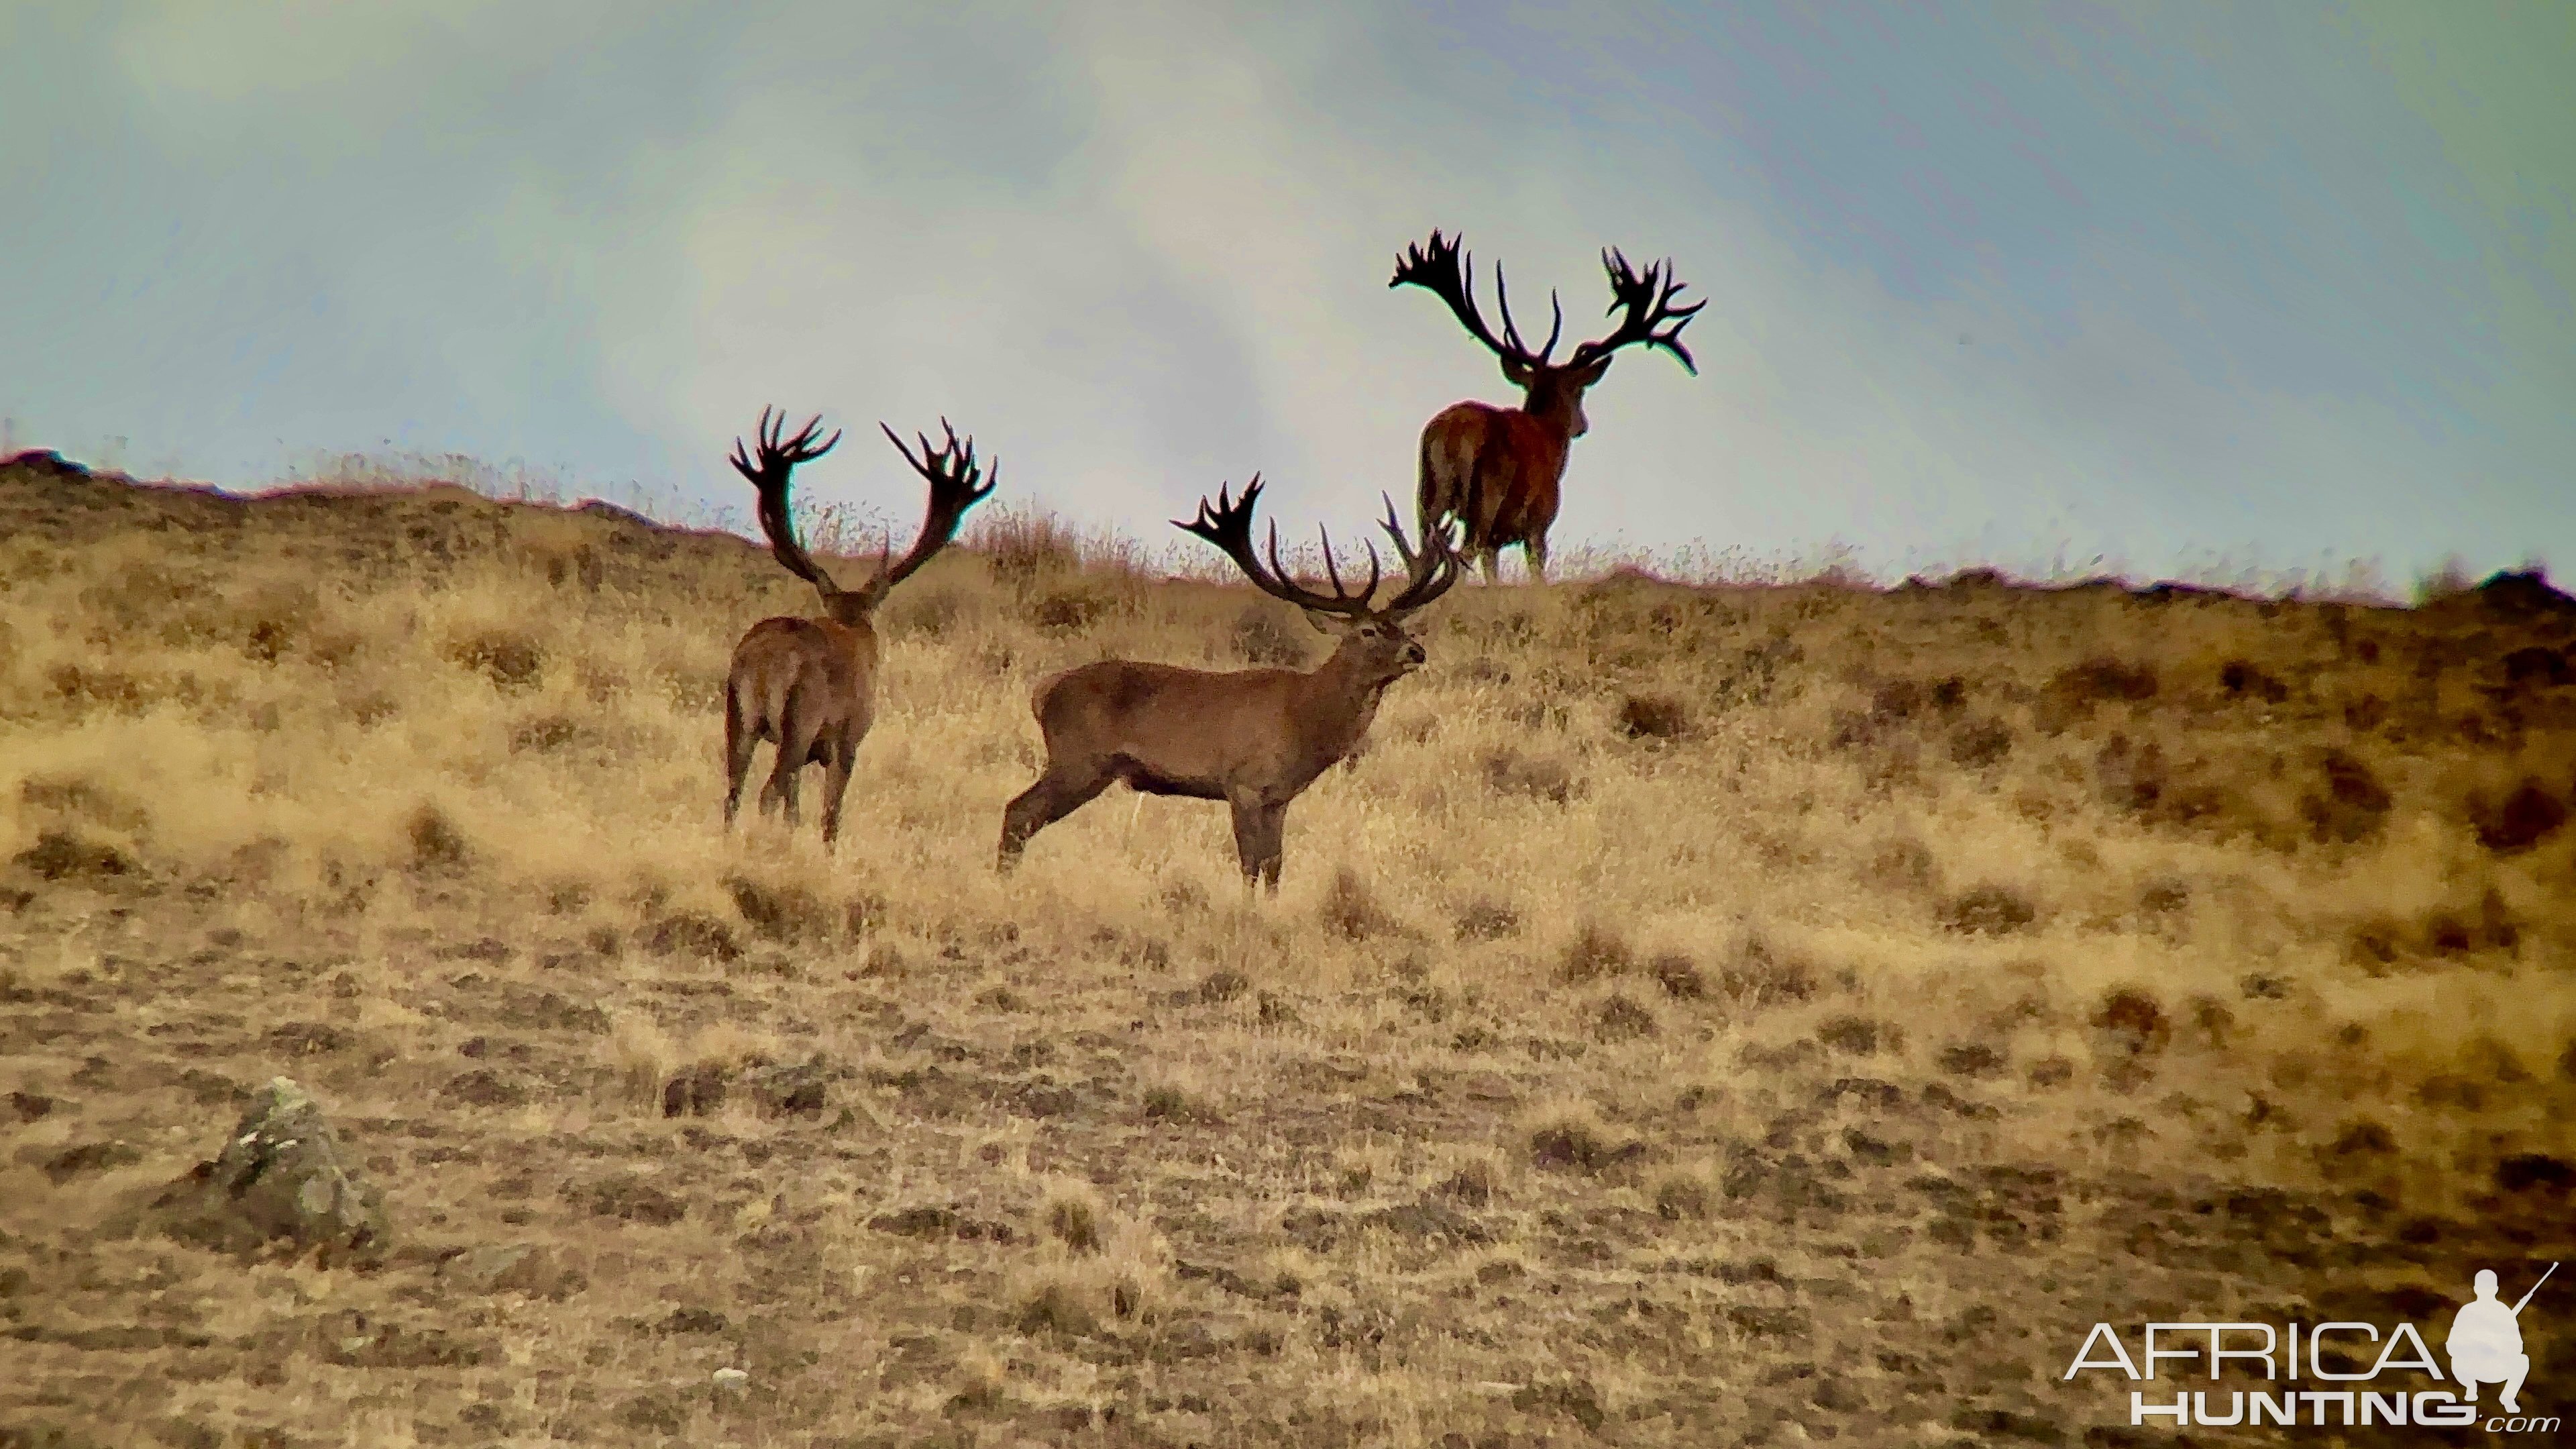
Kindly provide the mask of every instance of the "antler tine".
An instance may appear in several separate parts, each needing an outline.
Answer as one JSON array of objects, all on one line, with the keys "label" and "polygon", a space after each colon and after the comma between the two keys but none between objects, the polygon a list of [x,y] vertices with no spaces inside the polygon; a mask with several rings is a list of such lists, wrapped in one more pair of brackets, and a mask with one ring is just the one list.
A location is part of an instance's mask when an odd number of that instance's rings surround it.
[{"label": "antler tine", "polygon": [[1382,493],[1388,516],[1381,522],[1407,566],[1408,584],[1380,613],[1397,617],[1422,608],[1443,595],[1459,578],[1460,562],[1451,537],[1452,520],[1442,519],[1436,531],[1426,531],[1421,551],[1414,550],[1404,536],[1398,514],[1391,498]]},{"label": "antler tine", "polygon": [[1409,574],[1417,571],[1417,555],[1403,533],[1397,509],[1389,495],[1382,492],[1382,501],[1386,504],[1387,515],[1379,524],[1390,536],[1401,562]]},{"label": "antler tine", "polygon": [[817,413],[793,444],[780,445],[786,413],[765,405],[754,431],[757,447],[748,453],[738,435],[727,461],[757,490],[756,517],[776,559],[793,574],[813,584],[828,600],[842,592],[797,541],[788,497],[794,467],[819,456],[840,440],[838,431],[819,446],[811,446],[821,418]]},{"label": "antler tine", "polygon": [[[1501,267],[1497,265],[1498,296],[1507,340],[1497,339],[1482,317],[1474,298],[1472,255],[1463,250],[1463,237],[1449,238],[1435,228],[1427,245],[1407,244],[1389,284],[1390,288],[1407,284],[1419,285],[1443,300],[1463,327],[1500,358],[1526,366],[1545,365],[1545,354],[1531,355],[1518,335],[1501,284]],[[1552,329],[1550,349],[1561,323]]]},{"label": "antler tine", "polygon": [[1188,523],[1173,519],[1174,525],[1221,549],[1255,587],[1279,599],[1315,613],[1356,617],[1368,611],[1366,595],[1355,598],[1342,592],[1337,573],[1331,566],[1328,534],[1326,539],[1328,570],[1335,578],[1335,594],[1327,596],[1294,583],[1280,558],[1276,521],[1271,521],[1268,543],[1269,562],[1266,569],[1251,533],[1251,515],[1264,482],[1256,473],[1239,499],[1228,500],[1228,485],[1221,485],[1213,511],[1203,496],[1196,517]]},{"label": "antler tine", "polygon": [[1683,328],[1706,304],[1706,299],[1683,306],[1672,305],[1684,286],[1674,273],[1669,259],[1649,264],[1639,273],[1617,248],[1606,248],[1602,259],[1614,296],[1604,315],[1625,311],[1627,315],[1609,336],[1578,348],[1577,357],[1589,360],[1607,355],[1622,347],[1639,344],[1668,351],[1694,376],[1697,366],[1679,337]]},{"label": "antler tine", "polygon": [[[1371,600],[1382,577],[1382,564],[1370,546],[1371,574],[1367,585],[1355,594],[1348,590],[1339,573],[1327,526],[1318,524],[1325,569],[1336,601],[1364,606]],[[1290,577],[1279,558],[1276,522],[1271,525],[1269,559],[1273,573],[1284,581]]]},{"label": "antler tine", "polygon": [[924,433],[915,433],[920,446],[918,456],[882,420],[879,427],[910,467],[928,483],[928,495],[921,531],[901,561],[892,561],[892,534],[890,529],[877,574],[868,587],[879,596],[915,572],[951,541],[964,514],[998,487],[999,462],[980,468],[975,459],[971,435],[961,440],[945,416],[941,416],[945,444],[934,448]]},{"label": "antler tine", "polygon": [[1517,330],[1508,301],[1507,286],[1502,265],[1497,261],[1495,271],[1498,306],[1503,323],[1505,339],[1512,349],[1522,357],[1542,365],[1546,364],[1561,334],[1563,320],[1559,295],[1556,289],[1551,288],[1552,326],[1547,342],[1535,355],[1531,354]]}]

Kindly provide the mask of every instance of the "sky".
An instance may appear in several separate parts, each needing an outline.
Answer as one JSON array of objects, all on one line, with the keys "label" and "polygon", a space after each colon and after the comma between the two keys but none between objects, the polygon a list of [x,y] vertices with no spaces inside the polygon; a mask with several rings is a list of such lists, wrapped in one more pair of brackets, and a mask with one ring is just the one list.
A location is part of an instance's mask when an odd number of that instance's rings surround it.
[{"label": "sky", "polygon": [[1524,318],[1558,290],[1573,338],[1607,327],[1601,248],[1671,263],[1704,309],[1685,334],[1700,370],[1631,350],[1591,394],[1553,545],[1851,561],[1881,577],[1965,565],[2163,577],[2369,566],[2400,585],[2442,567],[2576,566],[2576,4],[2542,3],[1860,5],[1227,3],[539,0],[0,1],[0,436],[142,474],[256,487],[349,453],[457,455],[540,471],[576,493],[747,511],[724,451],[769,402],[850,429],[800,488],[909,531],[921,495],[873,425],[972,433],[1015,502],[1155,540],[1217,484],[1262,473],[1283,531],[1355,534],[1412,487],[1419,429],[1449,402],[1518,396],[1430,294],[1386,287],[1397,251],[1441,226],[1514,278]]}]

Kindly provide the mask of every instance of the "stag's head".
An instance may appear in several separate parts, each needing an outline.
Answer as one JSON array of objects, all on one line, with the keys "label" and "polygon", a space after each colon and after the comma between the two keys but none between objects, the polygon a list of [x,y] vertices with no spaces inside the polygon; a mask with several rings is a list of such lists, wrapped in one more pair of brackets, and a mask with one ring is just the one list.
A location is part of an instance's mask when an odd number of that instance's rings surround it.
[{"label": "stag's head", "polygon": [[1328,531],[1320,530],[1329,594],[1296,583],[1280,560],[1276,522],[1271,523],[1266,562],[1254,549],[1250,521],[1263,484],[1256,474],[1238,500],[1223,486],[1213,504],[1203,498],[1195,520],[1174,524],[1216,546],[1261,590],[1300,608],[1316,629],[1341,636],[1332,666],[1355,672],[1365,684],[1383,686],[1424,665],[1428,654],[1407,628],[1407,619],[1445,593],[1459,578],[1459,561],[1446,522],[1416,550],[1404,534],[1391,499],[1382,522],[1405,568],[1405,582],[1384,605],[1372,602],[1383,575],[1373,544],[1368,545],[1369,577],[1356,591],[1347,587],[1339,573]]},{"label": "stag's head", "polygon": [[1639,271],[1616,249],[1604,250],[1603,263],[1614,296],[1605,314],[1623,314],[1617,327],[1605,337],[1580,344],[1561,363],[1552,357],[1563,328],[1558,295],[1551,289],[1551,329],[1543,346],[1532,352],[1516,329],[1500,264],[1495,267],[1496,292],[1503,329],[1500,339],[1488,328],[1475,301],[1472,259],[1461,249],[1462,238],[1448,238],[1435,229],[1427,245],[1408,245],[1389,286],[1418,285],[1442,298],[1468,332],[1495,354],[1505,379],[1524,392],[1526,411],[1559,423],[1572,438],[1589,431],[1583,404],[1584,391],[1601,380],[1619,349],[1637,345],[1667,350],[1694,376],[1697,368],[1678,335],[1706,302],[1673,306],[1681,287],[1668,262],[1651,264]]},{"label": "stag's head", "polygon": [[737,437],[729,463],[758,490],[757,518],[780,564],[818,589],[828,615],[844,625],[864,623],[888,591],[950,543],[965,512],[992,492],[998,483],[998,462],[990,467],[991,482],[975,457],[971,438],[961,441],[943,418],[946,445],[935,448],[921,435],[918,457],[883,423],[879,425],[910,466],[927,481],[929,492],[921,533],[902,561],[893,560],[891,532],[873,577],[857,589],[843,589],[812,559],[795,535],[790,505],[790,484],[794,467],[826,454],[842,436],[838,430],[818,441],[819,415],[791,438],[784,434],[785,415],[764,406],[751,451]]}]

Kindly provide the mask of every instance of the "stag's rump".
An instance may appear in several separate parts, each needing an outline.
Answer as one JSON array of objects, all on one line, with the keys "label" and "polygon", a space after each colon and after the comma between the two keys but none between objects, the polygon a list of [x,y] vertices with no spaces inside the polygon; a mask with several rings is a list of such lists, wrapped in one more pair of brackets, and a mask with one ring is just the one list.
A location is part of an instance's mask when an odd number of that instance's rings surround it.
[{"label": "stag's rump", "polygon": [[754,625],[737,644],[730,662],[726,702],[728,715],[756,737],[774,739],[784,732],[791,711],[821,715],[857,714],[864,719],[869,705],[866,676],[874,659],[874,638],[835,621],[776,616]]}]

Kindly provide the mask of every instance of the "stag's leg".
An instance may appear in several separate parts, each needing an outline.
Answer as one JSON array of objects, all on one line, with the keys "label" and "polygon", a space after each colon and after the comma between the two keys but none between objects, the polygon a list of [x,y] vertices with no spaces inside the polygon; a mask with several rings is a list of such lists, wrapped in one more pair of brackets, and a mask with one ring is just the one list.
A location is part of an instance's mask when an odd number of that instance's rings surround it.
[{"label": "stag's leg", "polygon": [[804,767],[813,761],[821,729],[808,709],[798,707],[803,702],[791,695],[784,722],[778,733],[776,762],[770,782],[763,792],[765,814],[767,800],[774,796],[783,806],[785,822],[791,830],[800,824],[799,784]]},{"label": "stag's leg", "polygon": [[736,820],[740,799],[760,737],[746,724],[740,701],[729,687],[726,700],[725,739],[728,785],[723,805],[723,817],[726,828],[730,831]]},{"label": "stag's leg", "polygon": [[1264,807],[1259,824],[1261,851],[1261,872],[1268,895],[1277,895],[1284,853],[1284,817],[1287,806],[1285,801]]},{"label": "stag's leg", "polygon": [[1533,583],[1545,583],[1549,547],[1543,539],[1533,539],[1523,542],[1525,560]]},{"label": "stag's leg", "polygon": [[825,847],[829,850],[836,844],[845,798],[854,770],[858,741],[851,737],[834,742],[826,767],[827,773],[823,800],[822,831]]},{"label": "stag's leg", "polygon": [[1487,585],[1499,584],[1499,549],[1494,547],[1481,547],[1474,552],[1477,562]]},{"label": "stag's leg", "polygon": [[1271,895],[1277,893],[1286,802],[1268,802],[1252,796],[1238,795],[1229,797],[1239,859],[1247,890],[1264,886]]},{"label": "stag's leg", "polygon": [[997,870],[1006,873],[1015,865],[1027,840],[1040,830],[1088,803],[1118,779],[1116,769],[1104,763],[1076,770],[1060,770],[1052,766],[1035,784],[1007,804],[997,855]]}]

